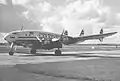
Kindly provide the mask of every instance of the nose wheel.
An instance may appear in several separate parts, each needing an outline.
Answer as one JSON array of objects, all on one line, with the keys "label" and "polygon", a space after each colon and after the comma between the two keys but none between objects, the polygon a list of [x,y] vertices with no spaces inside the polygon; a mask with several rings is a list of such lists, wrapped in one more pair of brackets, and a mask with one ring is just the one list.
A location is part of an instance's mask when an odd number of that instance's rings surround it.
[{"label": "nose wheel", "polygon": [[55,50],[55,55],[57,56],[61,55],[61,50],[57,49],[59,50]]},{"label": "nose wheel", "polygon": [[13,56],[11,55],[14,55],[14,53],[15,52],[11,51],[10,50],[9,55]]},{"label": "nose wheel", "polygon": [[14,43],[11,43],[9,54],[9,55],[13,56],[11,55],[14,55],[15,50],[16,50],[14,46]]},{"label": "nose wheel", "polygon": [[11,55],[14,55],[14,53],[16,49],[16,47],[15,49],[14,47],[10,49],[9,54],[9,55],[13,56]]}]

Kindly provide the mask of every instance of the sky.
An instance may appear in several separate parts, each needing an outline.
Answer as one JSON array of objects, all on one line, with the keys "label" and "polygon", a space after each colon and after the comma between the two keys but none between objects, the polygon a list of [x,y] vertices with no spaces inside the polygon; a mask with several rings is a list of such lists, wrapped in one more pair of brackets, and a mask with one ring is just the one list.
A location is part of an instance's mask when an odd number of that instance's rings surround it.
[{"label": "sky", "polygon": [[81,30],[84,29],[85,33],[85,35],[98,34],[101,28],[105,29],[104,30],[104,32],[110,32],[117,31],[118,33],[117,35],[110,37],[107,39],[105,39],[105,44],[107,41],[107,43],[111,42],[111,39],[113,40],[112,42],[118,43],[119,42],[120,44],[120,4],[119,6],[120,1],[118,0],[0,0],[0,32],[7,33],[12,31],[21,29],[22,25],[24,26],[24,29],[33,29],[40,30],[57,33],[61,33],[63,29],[69,30],[68,31],[70,36],[78,36]]}]

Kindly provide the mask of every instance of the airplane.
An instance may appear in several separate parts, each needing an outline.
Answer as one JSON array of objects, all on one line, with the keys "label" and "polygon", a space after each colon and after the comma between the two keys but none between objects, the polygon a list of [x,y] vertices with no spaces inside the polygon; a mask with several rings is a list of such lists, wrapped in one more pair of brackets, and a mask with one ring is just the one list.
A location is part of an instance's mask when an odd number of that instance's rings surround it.
[{"label": "airplane", "polygon": [[118,32],[112,32],[103,34],[103,29],[100,30],[100,34],[92,35],[84,36],[84,31],[83,28],[79,36],[77,37],[73,37],[68,35],[68,31],[66,30],[65,30],[60,34],[53,33],[49,32],[47,32],[36,30],[21,30],[13,31],[7,34],[4,38],[4,40],[6,40],[10,45],[9,55],[14,55],[15,50],[15,46],[20,46],[27,47],[31,48],[30,53],[32,54],[36,54],[36,50],[39,49],[49,50],[52,49],[57,48],[57,50],[55,50],[55,55],[61,55],[62,53],[60,49],[61,47],[62,49],[63,45],[67,45],[74,44],[80,42],[85,42],[83,41],[88,40],[99,39],[102,43],[103,39],[104,38],[115,34]]}]

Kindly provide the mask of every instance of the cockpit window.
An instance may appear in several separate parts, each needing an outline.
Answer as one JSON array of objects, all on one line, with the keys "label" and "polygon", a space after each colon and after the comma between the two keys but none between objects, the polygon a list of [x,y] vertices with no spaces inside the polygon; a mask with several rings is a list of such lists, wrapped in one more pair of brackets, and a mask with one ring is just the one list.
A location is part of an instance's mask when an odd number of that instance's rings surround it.
[{"label": "cockpit window", "polygon": [[10,38],[16,38],[14,36],[10,36]]},{"label": "cockpit window", "polygon": [[13,34],[17,34],[17,32],[13,32],[15,33],[11,33]]}]

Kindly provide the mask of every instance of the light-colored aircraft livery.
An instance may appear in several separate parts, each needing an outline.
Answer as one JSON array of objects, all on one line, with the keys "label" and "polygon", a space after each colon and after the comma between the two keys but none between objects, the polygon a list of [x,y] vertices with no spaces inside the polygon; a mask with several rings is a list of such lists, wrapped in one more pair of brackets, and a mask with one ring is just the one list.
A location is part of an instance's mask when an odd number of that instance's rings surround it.
[{"label": "light-colored aircraft livery", "polygon": [[63,32],[64,33],[60,34],[53,33],[40,31],[34,30],[36,31],[32,30],[22,30],[10,32],[6,37],[5,35],[4,39],[10,44],[10,48],[9,55],[13,55],[15,51],[15,47],[16,45],[20,46],[27,47],[31,48],[30,52],[31,54],[35,54],[37,49],[43,49],[48,50],[52,49],[57,48],[57,50],[55,50],[55,55],[61,55],[60,47],[61,49],[64,43],[64,45],[74,44],[78,42],[85,42],[83,41],[88,40],[99,39],[102,43],[103,39],[104,38],[115,34],[118,32],[114,32],[108,33],[103,34],[103,29],[101,29],[100,34],[85,36],[84,35],[84,31],[83,29],[78,37],[74,37],[68,36],[68,32],[67,31],[63,31]]}]

